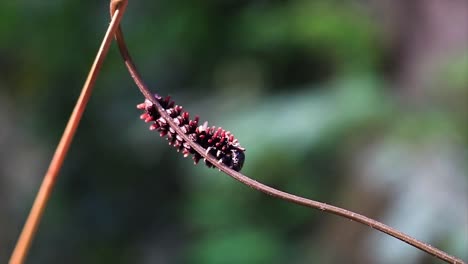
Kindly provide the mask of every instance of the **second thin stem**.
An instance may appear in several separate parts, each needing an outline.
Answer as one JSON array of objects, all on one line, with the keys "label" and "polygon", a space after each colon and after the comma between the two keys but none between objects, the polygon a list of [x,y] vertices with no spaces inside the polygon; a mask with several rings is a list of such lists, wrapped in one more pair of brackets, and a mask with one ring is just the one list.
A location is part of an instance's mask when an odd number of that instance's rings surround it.
[{"label": "second thin stem", "polygon": [[124,0],[116,7],[116,11],[113,15],[111,21],[87,78],[83,86],[82,91],[79,97],[51,161],[48,169],[45,175],[28,217],[9,261],[10,264],[22,264],[25,260],[33,239],[37,231],[41,219],[58,177],[58,175],[70,147],[82,116],[90,97],[93,87],[108,51],[115,32],[120,22],[127,5],[127,0]]}]

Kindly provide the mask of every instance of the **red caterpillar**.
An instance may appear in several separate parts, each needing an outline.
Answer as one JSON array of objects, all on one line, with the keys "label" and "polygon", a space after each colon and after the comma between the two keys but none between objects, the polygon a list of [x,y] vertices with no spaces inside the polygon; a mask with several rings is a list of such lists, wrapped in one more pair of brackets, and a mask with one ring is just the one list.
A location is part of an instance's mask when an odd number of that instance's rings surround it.
[{"label": "red caterpillar", "polygon": [[[158,101],[168,114],[181,129],[190,139],[206,149],[207,152],[217,158],[219,163],[222,163],[236,171],[240,171],[243,165],[245,157],[244,153],[245,149],[241,147],[237,139],[228,131],[221,128],[212,127],[208,127],[207,122],[202,125],[198,126],[199,119],[197,115],[194,120],[189,120],[189,113],[184,111],[182,106],[175,105],[168,95],[165,99],[155,93],[154,98]],[[145,102],[137,105],[137,108],[146,111],[139,117],[146,122],[152,122],[149,130],[156,130],[160,132],[160,136],[167,136],[170,145],[174,146],[179,153],[181,150],[185,158],[191,154],[196,165],[202,157],[202,156],[191,148],[189,144],[178,135],[161,116],[152,102],[146,99]],[[215,166],[205,159],[205,164],[210,168]]]}]

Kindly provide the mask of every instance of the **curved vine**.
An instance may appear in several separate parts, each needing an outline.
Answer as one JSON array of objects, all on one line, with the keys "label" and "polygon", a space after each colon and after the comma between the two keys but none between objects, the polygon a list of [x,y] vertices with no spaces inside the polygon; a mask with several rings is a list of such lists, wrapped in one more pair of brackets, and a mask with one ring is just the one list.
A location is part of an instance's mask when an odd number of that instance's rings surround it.
[{"label": "curved vine", "polygon": [[[208,153],[205,149],[189,138],[173,120],[150,91],[144,82],[130,54],[126,45],[120,25],[115,35],[121,55],[128,70],[135,83],[144,97],[154,105],[162,118],[166,120],[170,127],[200,155],[224,173],[244,184],[254,189],[277,198],[300,205],[320,210],[329,213],[344,217],[357,222],[368,226],[398,239],[406,243],[438,258],[448,263],[463,264],[463,260],[450,255],[443,251],[410,236],[382,223],[375,220],[351,211],[321,202],[308,199],[275,189],[248,177],[239,172],[232,169],[222,163],[218,163],[216,158]],[[127,0],[110,0],[110,14],[112,16],[122,2],[127,2]]]}]

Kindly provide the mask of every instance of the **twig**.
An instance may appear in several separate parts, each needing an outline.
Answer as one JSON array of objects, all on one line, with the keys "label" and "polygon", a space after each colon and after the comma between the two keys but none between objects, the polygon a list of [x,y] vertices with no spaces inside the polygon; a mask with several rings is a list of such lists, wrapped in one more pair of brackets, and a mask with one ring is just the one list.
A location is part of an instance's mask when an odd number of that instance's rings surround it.
[{"label": "twig", "polygon": [[[297,204],[308,207],[317,209],[350,219],[373,228],[407,243],[440,259],[449,263],[460,264],[464,263],[462,260],[450,255],[443,251],[431,246],[382,223],[351,211],[324,203],[308,199],[294,195],[278,190],[256,181],[242,174],[231,169],[225,165],[217,162],[217,159],[207,153],[206,150],[187,137],[187,136],[174,122],[155,98],[144,83],[132,59],[126,46],[120,26],[116,33],[116,39],[118,43],[119,49],[125,63],[131,75],[139,89],[146,99],[150,100],[157,108],[161,116],[166,119],[172,129],[190,145],[197,152],[220,170],[235,179],[252,188],[272,196]],[[111,16],[115,11],[115,6],[114,2],[119,2],[111,0],[111,8],[110,6]]]},{"label": "twig", "polygon": [[48,201],[51,195],[55,182],[57,181],[58,175],[68,151],[90,96],[93,87],[100,69],[109,49],[113,37],[123,15],[128,2],[126,1],[119,1],[121,2],[116,9],[98,52],[83,87],[74,109],[72,113],[46,173],[28,217],[9,261],[10,264],[19,264],[24,263],[26,257]]}]

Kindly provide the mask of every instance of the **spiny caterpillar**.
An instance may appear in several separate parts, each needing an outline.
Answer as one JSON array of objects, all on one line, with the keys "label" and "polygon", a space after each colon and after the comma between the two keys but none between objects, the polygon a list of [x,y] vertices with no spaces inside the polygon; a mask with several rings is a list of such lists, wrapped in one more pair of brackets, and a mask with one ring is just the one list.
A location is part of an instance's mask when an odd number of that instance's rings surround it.
[{"label": "spiny caterpillar", "polygon": [[[162,107],[173,120],[190,139],[206,149],[207,154],[209,153],[218,159],[218,163],[222,163],[227,166],[236,171],[240,171],[243,165],[245,157],[244,153],[245,149],[241,147],[238,141],[230,132],[225,130],[220,127],[208,127],[207,121],[202,125],[198,126],[199,120],[197,115],[194,120],[189,120],[189,113],[184,111],[182,106],[176,105],[169,97],[163,98],[155,93],[154,98],[160,103]],[[139,117],[147,123],[152,122],[149,129],[160,131],[160,137],[167,136],[168,143],[176,148],[179,153],[181,150],[185,158],[191,154],[196,165],[202,157],[201,155],[191,148],[189,144],[172,129],[164,118],[162,118],[154,104],[146,98],[145,102],[137,105],[138,109],[146,111]],[[204,159],[205,163],[208,167],[215,167],[210,162]]]}]

